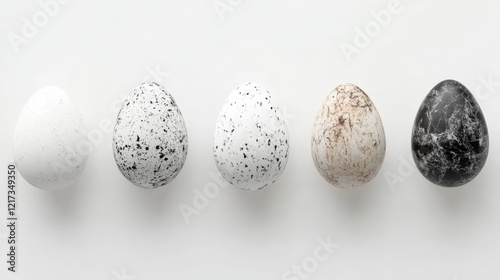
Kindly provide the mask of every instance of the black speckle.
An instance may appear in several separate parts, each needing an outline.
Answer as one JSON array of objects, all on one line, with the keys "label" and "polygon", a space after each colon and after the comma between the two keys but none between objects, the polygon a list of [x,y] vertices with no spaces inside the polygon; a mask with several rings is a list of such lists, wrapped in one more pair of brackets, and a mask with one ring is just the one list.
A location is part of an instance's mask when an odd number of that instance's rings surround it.
[{"label": "black speckle", "polygon": [[136,141],[139,142],[140,140],[140,138],[137,134],[137,138]]}]

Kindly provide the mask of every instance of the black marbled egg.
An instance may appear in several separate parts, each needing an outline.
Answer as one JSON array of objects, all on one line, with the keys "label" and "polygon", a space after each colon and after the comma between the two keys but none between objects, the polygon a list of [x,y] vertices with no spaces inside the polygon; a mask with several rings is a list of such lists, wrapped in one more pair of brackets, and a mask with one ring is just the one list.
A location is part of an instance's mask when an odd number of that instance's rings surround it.
[{"label": "black marbled egg", "polygon": [[182,114],[174,99],[161,85],[154,83],[144,83],[134,89],[123,103],[114,129],[113,140],[113,150],[116,163],[122,174],[131,182],[140,187],[147,188],[157,188],[170,182],[179,174],[187,157],[188,145],[187,131]]},{"label": "black marbled egg", "polygon": [[417,114],[412,131],[412,153],[418,170],[430,181],[440,186],[451,187],[461,186],[469,182],[479,174],[486,161],[489,148],[489,141],[487,125],[479,105],[469,90],[459,82],[452,80],[446,80],[436,85],[425,98]]}]

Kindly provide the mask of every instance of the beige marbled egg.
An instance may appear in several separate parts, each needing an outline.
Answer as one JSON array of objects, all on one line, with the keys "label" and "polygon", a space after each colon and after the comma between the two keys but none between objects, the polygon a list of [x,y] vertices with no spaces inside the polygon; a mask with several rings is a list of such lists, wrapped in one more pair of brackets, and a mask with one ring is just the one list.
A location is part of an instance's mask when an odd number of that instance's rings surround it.
[{"label": "beige marbled egg", "polygon": [[337,187],[350,189],[361,187],[373,179],[381,168],[385,155],[386,147],[385,134],[381,118],[375,106],[368,96],[358,87],[353,84],[344,84],[337,87],[325,100],[316,118],[313,130],[311,143],[313,160],[318,171],[328,182]]}]

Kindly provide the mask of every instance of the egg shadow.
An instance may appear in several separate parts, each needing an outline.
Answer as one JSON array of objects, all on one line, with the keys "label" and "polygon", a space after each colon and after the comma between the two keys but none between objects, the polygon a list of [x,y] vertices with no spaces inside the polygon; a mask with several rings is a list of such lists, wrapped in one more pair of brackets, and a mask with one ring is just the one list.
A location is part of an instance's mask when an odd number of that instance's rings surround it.
[{"label": "egg shadow", "polygon": [[243,190],[230,184],[226,188],[232,188],[231,195],[235,202],[232,204],[237,214],[238,212],[237,218],[250,223],[252,227],[259,229],[265,228],[269,234],[275,226],[279,226],[275,222],[280,220],[280,209],[285,206],[288,197],[291,193],[289,188],[292,186],[292,182],[286,174],[281,174],[277,181],[259,190],[253,191]]},{"label": "egg shadow", "polygon": [[484,217],[488,215],[487,209],[491,207],[487,205],[488,188],[486,177],[479,177],[472,181],[462,186],[456,187],[444,187],[431,183],[422,176],[421,181],[414,186],[419,188],[418,193],[418,211],[423,213],[423,226],[422,230],[427,233],[427,238],[435,242],[445,242],[454,246],[463,246],[463,244],[468,244],[480,236],[481,232],[477,230],[482,228],[480,224]]},{"label": "egg shadow", "polygon": [[365,215],[368,210],[374,202],[374,197],[377,197],[373,194],[376,192],[377,184],[373,182],[371,182],[364,186],[354,189],[345,189],[337,187],[327,183],[323,183],[321,187],[327,189],[323,191],[329,192],[328,196],[337,211],[341,211],[347,218],[359,218]]},{"label": "egg shadow", "polygon": [[143,211],[150,217],[155,217],[155,219],[163,219],[173,216],[172,206],[180,203],[176,199],[180,195],[176,193],[182,188],[182,180],[176,177],[173,181],[166,185],[151,189],[147,189],[136,186],[130,182],[126,181],[120,185],[120,188],[126,189],[125,193],[128,202],[137,204],[139,211]]},{"label": "egg shadow", "polygon": [[52,191],[40,190],[40,196],[47,202],[44,206],[49,207],[51,216],[53,218],[59,219],[66,225],[77,223],[79,219],[80,208],[83,204],[83,194],[85,190],[85,184],[81,178],[80,178],[72,184],[65,188]]},{"label": "egg shadow", "polygon": [[238,205],[243,212],[245,216],[249,216],[253,220],[261,220],[269,218],[269,212],[271,211],[273,203],[275,203],[280,191],[277,184],[272,184],[260,190],[254,191],[242,190],[235,186],[231,185],[227,186],[230,188],[234,188],[233,194],[236,198],[238,202]]},{"label": "egg shadow", "polygon": [[466,217],[465,213],[470,214],[478,213],[484,206],[483,200],[487,194],[486,192],[487,188],[485,186],[489,183],[484,176],[479,176],[470,182],[462,186],[456,187],[444,187],[433,184],[431,182],[427,182],[426,186],[429,190],[431,195],[437,198],[439,202],[440,209],[450,216],[455,218]]}]

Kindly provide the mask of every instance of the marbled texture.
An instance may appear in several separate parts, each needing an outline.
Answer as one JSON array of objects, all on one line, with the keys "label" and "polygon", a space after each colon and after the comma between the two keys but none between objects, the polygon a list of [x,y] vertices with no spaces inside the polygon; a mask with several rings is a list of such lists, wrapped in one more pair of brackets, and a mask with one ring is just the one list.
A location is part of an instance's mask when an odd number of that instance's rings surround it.
[{"label": "marbled texture", "polygon": [[118,115],[113,136],[113,149],[115,160],[120,171],[128,180],[139,187],[148,188],[156,188],[169,183],[179,174],[186,160],[188,149],[188,135],[182,114],[174,99],[161,85],[154,83],[144,83],[134,89],[124,102]]},{"label": "marbled texture", "polygon": [[378,172],[384,160],[386,147],[384,128],[378,112],[371,100],[360,88],[352,84],[345,84],[337,87],[325,100],[316,118],[314,125],[311,144],[313,160],[318,171],[332,185],[342,188],[356,188],[364,185],[374,178]]},{"label": "marbled texture", "polygon": [[451,80],[446,80],[436,85],[425,98],[418,112],[414,123],[412,135],[412,152],[418,170],[430,181],[440,186],[453,187],[464,185],[478,175],[485,163],[488,155],[489,143],[488,131],[485,119],[479,105],[469,90],[459,82]]},{"label": "marbled texture", "polygon": [[289,137],[287,126],[277,107],[272,101],[270,93],[261,86],[255,83],[244,83],[236,88],[227,98],[220,112],[216,125],[214,141],[214,159],[219,170],[225,179],[232,184],[244,190],[258,190],[276,181],[285,168],[288,159]]}]

